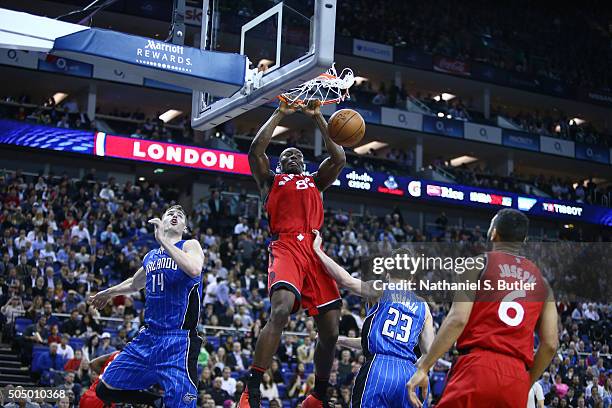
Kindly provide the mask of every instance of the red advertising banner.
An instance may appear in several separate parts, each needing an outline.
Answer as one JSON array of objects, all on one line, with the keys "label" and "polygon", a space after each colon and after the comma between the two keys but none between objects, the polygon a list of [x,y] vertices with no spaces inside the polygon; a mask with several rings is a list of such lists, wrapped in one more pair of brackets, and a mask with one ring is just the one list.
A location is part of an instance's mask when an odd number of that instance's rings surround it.
[{"label": "red advertising banner", "polygon": [[247,175],[251,174],[246,154],[215,150],[198,147],[124,137],[108,135],[99,131],[96,135],[94,154],[101,156],[143,161],[169,165],[175,165],[206,170],[210,170]]},{"label": "red advertising banner", "polygon": [[433,60],[433,66],[435,71],[458,75],[469,76],[471,75],[471,71],[469,62],[465,61],[458,60],[447,57],[441,56],[435,56]]}]

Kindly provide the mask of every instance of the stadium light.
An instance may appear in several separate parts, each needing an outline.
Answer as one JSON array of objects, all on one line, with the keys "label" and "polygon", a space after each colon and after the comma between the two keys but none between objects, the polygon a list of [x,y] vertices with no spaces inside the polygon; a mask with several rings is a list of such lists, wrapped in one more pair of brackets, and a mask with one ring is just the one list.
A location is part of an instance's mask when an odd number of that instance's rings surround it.
[{"label": "stadium light", "polygon": [[437,116],[441,118],[443,118],[445,116],[443,112],[438,112]]},{"label": "stadium light", "polygon": [[365,82],[369,81],[369,79],[365,77],[359,76],[355,76],[354,79],[356,85],[358,86]]},{"label": "stadium light", "polygon": [[273,132],[272,136],[273,138],[288,131],[289,129],[288,127],[282,126],[277,126]]},{"label": "stadium light", "polygon": [[178,110],[170,109],[159,116],[159,119],[163,121],[165,123],[167,123],[179,116],[184,112]]},{"label": "stadium light", "polygon": [[456,167],[460,166],[464,164],[468,164],[479,160],[473,156],[463,155],[450,160],[450,162],[451,166]]},{"label": "stadium light", "polygon": [[448,93],[443,93],[439,95],[437,95],[433,98],[434,100],[439,102],[440,100],[447,101],[448,101],[456,97],[456,95]]},{"label": "stadium light", "polygon": [[62,101],[68,97],[68,93],[58,92],[54,94],[52,98],[53,98],[55,105],[59,105]]},{"label": "stadium light", "polygon": [[354,152],[361,155],[366,154],[371,150],[377,150],[382,148],[388,146],[388,144],[383,142],[375,141],[373,141],[361,146],[354,148]]},{"label": "stadium light", "polygon": [[580,125],[586,122],[585,120],[577,117],[574,118],[570,120],[570,125],[574,124],[576,125]]}]

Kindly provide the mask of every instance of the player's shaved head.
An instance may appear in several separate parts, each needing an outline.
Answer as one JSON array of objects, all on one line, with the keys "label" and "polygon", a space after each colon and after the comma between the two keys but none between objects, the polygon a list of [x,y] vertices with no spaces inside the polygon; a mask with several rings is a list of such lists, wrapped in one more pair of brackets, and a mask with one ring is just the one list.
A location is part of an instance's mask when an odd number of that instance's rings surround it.
[{"label": "player's shaved head", "polygon": [[[513,209],[503,209],[498,211],[492,221],[489,231],[489,239],[493,239],[504,242],[523,242],[527,236],[529,228],[529,220],[527,216],[520,211]],[[493,230],[495,229],[496,237],[491,236]]]},{"label": "player's shaved head", "polygon": [[289,147],[282,151],[279,157],[279,164],[281,172],[289,174],[299,174],[305,171],[305,166],[303,154],[300,150],[294,147]]}]

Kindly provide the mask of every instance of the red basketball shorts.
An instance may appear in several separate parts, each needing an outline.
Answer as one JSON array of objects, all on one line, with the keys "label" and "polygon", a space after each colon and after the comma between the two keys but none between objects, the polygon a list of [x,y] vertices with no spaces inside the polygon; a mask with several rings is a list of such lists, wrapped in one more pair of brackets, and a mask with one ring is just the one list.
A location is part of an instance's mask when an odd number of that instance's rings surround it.
[{"label": "red basketball shorts", "polygon": [[341,297],[335,281],[328,275],[312,247],[314,238],[313,233],[281,233],[276,240],[272,241],[269,246],[268,289],[271,298],[274,290],[281,288],[287,289],[295,294],[296,300],[292,312],[297,312],[302,307],[311,317],[332,309],[339,309],[341,305]]},{"label": "red basketball shorts", "polygon": [[529,374],[523,361],[513,357],[483,350],[477,350],[461,356],[457,360],[450,371],[448,381],[442,396],[436,408],[494,407],[499,408],[517,408],[526,407],[530,385]]}]

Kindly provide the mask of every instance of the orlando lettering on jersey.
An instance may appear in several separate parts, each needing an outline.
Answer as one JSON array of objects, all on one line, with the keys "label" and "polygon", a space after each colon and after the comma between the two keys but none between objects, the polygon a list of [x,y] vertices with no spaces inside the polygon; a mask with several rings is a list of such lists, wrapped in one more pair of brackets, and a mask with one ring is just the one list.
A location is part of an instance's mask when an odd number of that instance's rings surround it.
[{"label": "orlando lettering on jersey", "polygon": [[161,258],[147,264],[145,271],[147,273],[155,271],[161,269],[168,269],[177,270],[178,267],[175,261],[171,258],[167,257],[168,258]]}]

